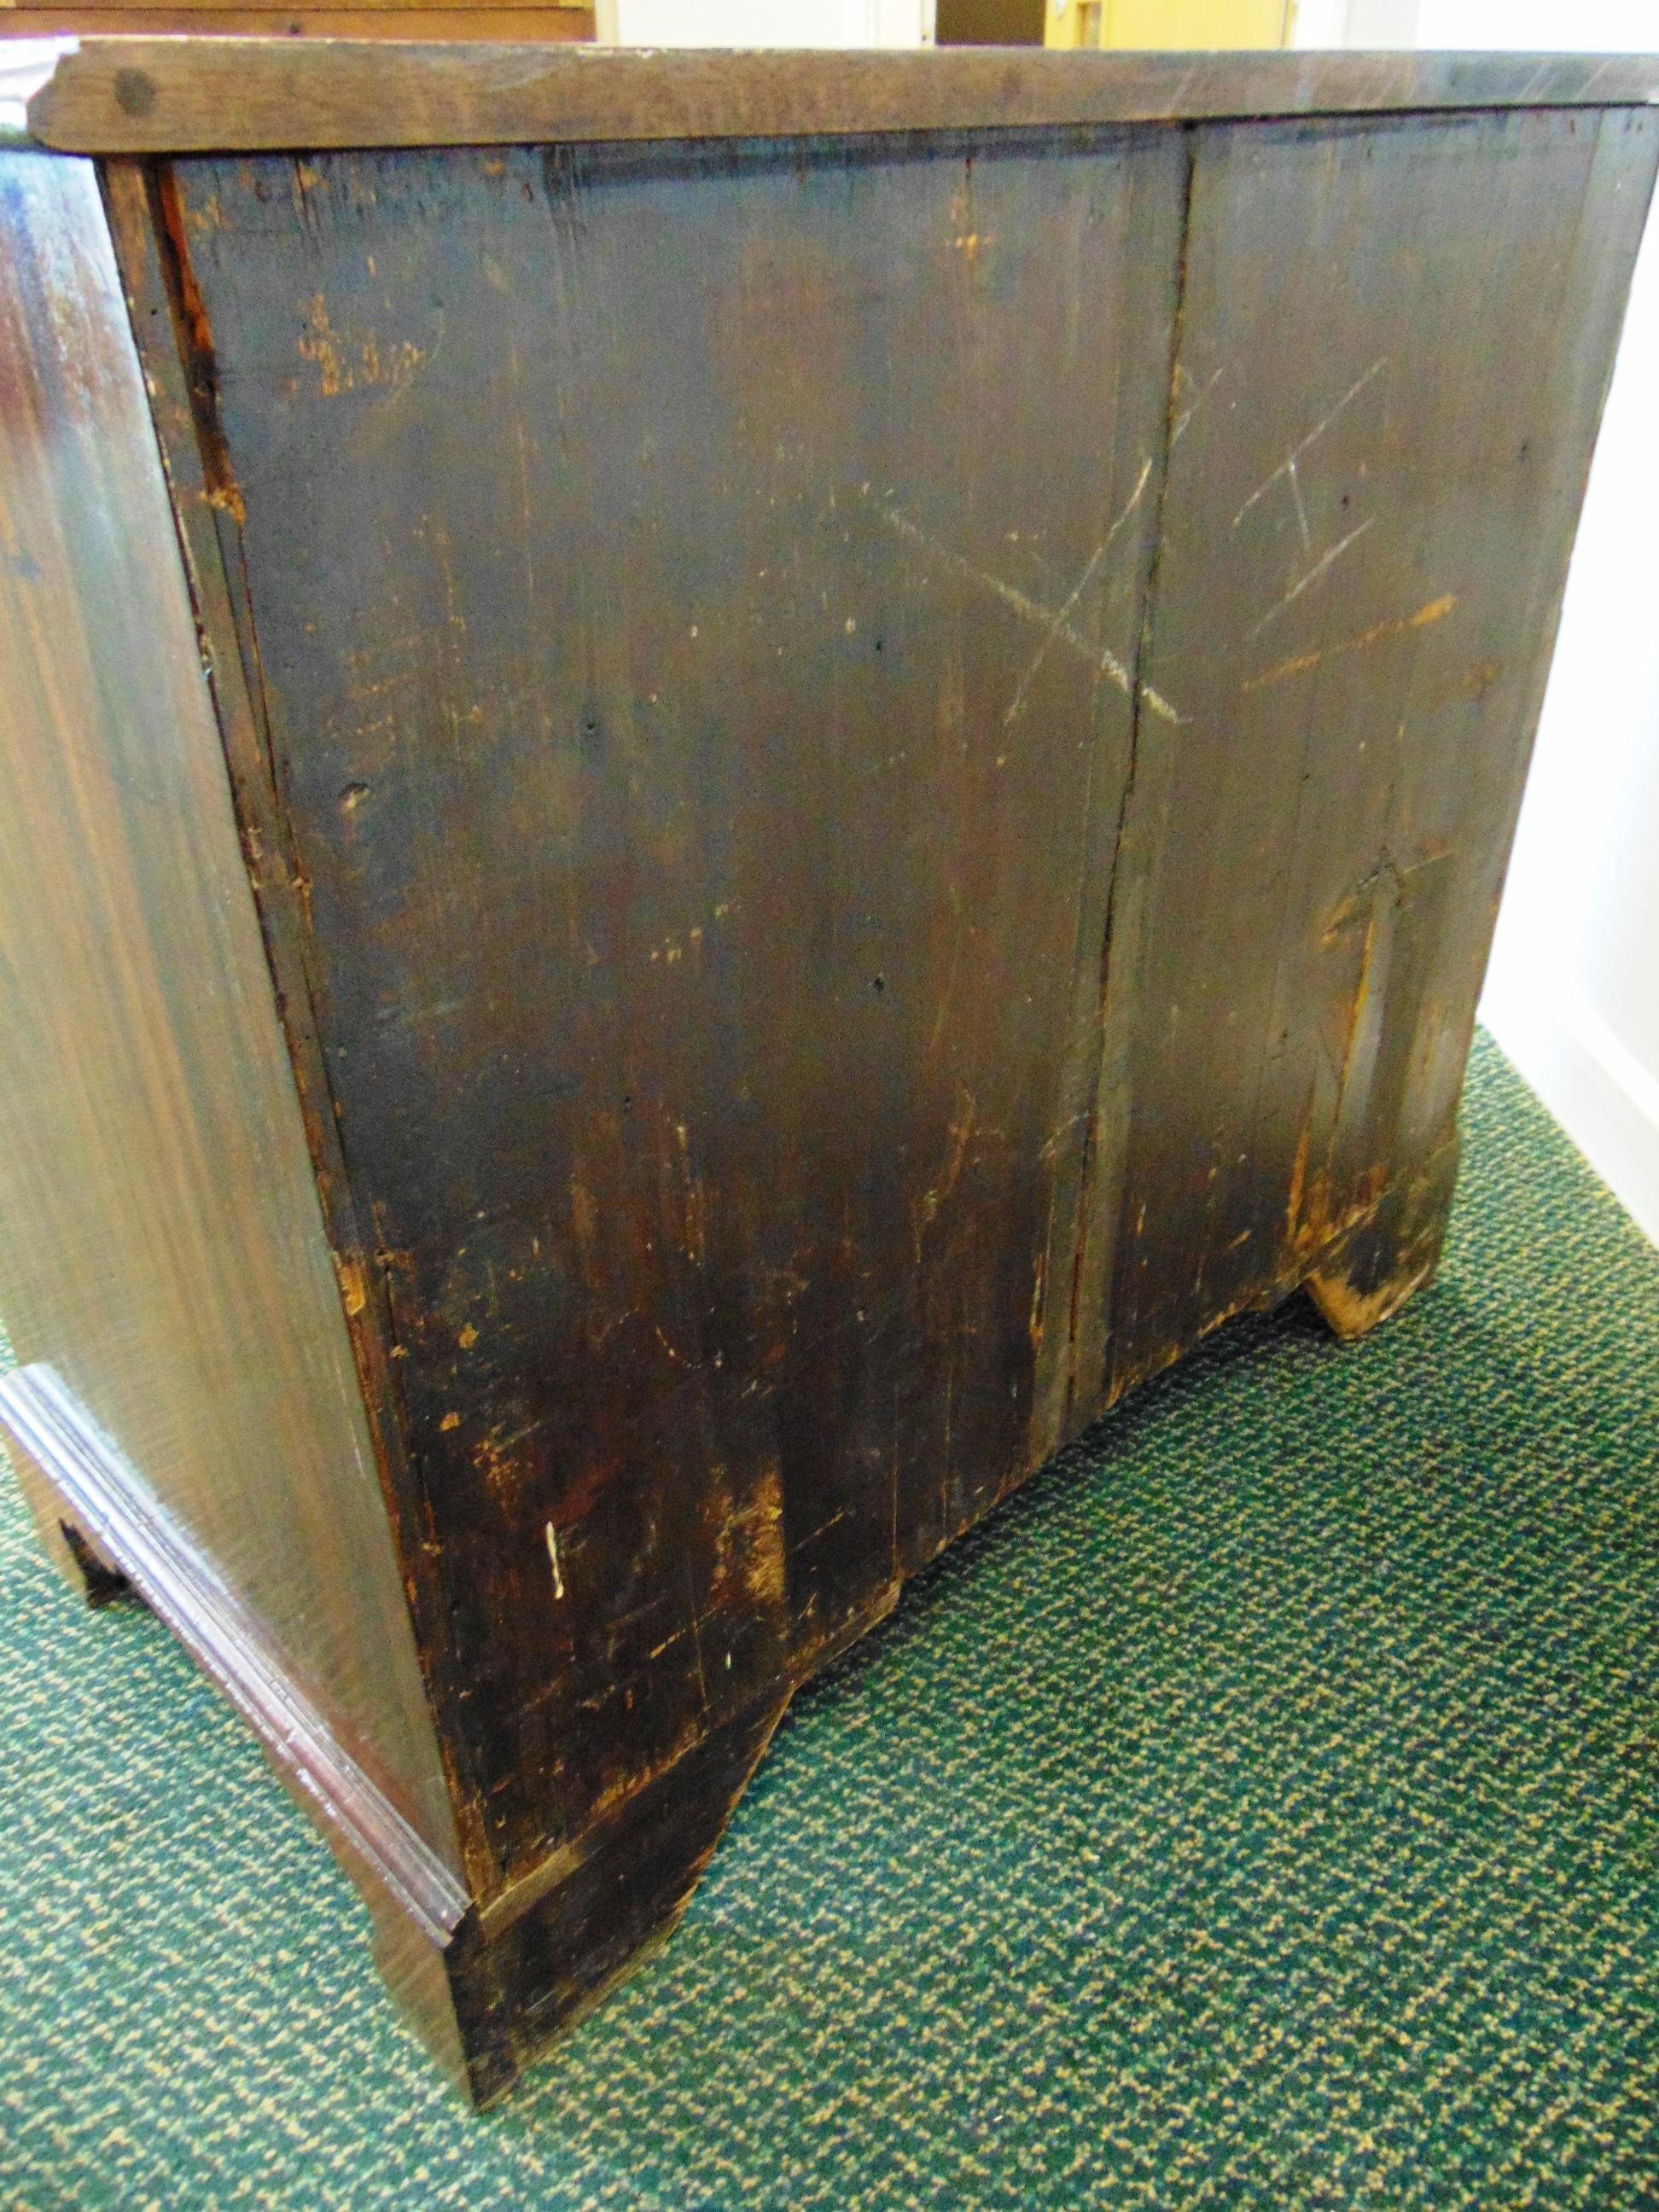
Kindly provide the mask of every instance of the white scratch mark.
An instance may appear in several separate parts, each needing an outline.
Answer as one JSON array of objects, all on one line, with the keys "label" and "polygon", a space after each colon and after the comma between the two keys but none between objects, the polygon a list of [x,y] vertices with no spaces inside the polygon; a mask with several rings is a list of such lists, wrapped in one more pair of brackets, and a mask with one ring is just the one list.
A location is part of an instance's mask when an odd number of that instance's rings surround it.
[{"label": "white scratch mark", "polygon": [[555,1601],[562,1601],[565,1595],[565,1589],[562,1573],[556,1533],[553,1522],[550,1519],[545,1528],[546,1542],[552,1569]]},{"label": "white scratch mark", "polygon": [[1366,519],[1346,537],[1328,550],[1274,607],[1271,609],[1252,629],[1250,635],[1256,635],[1288,607],[1371,526],[1376,518],[1373,516]]},{"label": "white scratch mark", "polygon": [[1140,685],[1140,697],[1146,707],[1158,716],[1173,725],[1178,725],[1182,719],[1171,703],[1148,684]]},{"label": "white scratch mark", "polygon": [[1245,515],[1280,477],[1291,471],[1302,455],[1325,431],[1388,363],[1389,356],[1379,357],[1349,388],[1335,404],[1248,497],[1233,519],[1232,528],[1237,528]]},{"label": "white scratch mark", "polygon": [[[1072,642],[1068,620],[1080,596],[1092,579],[1107,549],[1104,541],[1094,552],[1063,605],[1054,616],[1045,635],[1020,678],[1004,720],[1004,728],[1010,726],[1023,710],[1029,686],[1056,639],[1064,633]],[[1127,672],[1125,682],[1119,687],[1127,690]]]},{"label": "white scratch mark", "polygon": [[[890,505],[881,510],[890,526],[949,572],[988,591],[1024,618],[1039,624],[1112,683],[1127,698],[1135,689],[1127,666],[1107,648],[1092,644],[1052,608],[1045,606],[1004,580],[977,568],[929,536],[898,508]],[[1144,684],[1139,695],[1146,705],[1163,719],[1177,724],[1182,719],[1170,704]]]},{"label": "white scratch mark", "polygon": [[1298,474],[1293,459],[1287,471],[1287,477],[1292,494],[1301,539],[1304,551],[1311,551],[1311,537],[1304,505],[1300,490]]},{"label": "white scratch mark", "polygon": [[1023,710],[1028,688],[1057,636],[1067,628],[1075,607],[1116,537],[1140,501],[1153,465],[1150,455],[1145,459],[1139,478],[1125,506],[1109,526],[1104,538],[1094,552],[1021,677],[1004,720],[1005,728],[1010,726]]},{"label": "white scratch mark", "polygon": [[1192,400],[1175,418],[1171,427],[1170,442],[1171,447],[1179,441],[1200,403],[1225,373],[1227,365],[1223,363],[1194,392]]}]

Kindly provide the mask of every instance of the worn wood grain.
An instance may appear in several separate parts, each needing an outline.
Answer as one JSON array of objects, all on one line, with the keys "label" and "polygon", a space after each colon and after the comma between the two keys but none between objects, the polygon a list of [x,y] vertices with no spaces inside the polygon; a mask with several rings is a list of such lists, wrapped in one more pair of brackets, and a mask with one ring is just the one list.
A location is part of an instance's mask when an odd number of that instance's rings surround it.
[{"label": "worn wood grain", "polygon": [[[1093,1083],[1101,928],[1131,726],[1128,692],[1164,429],[1185,152],[1178,139],[1106,134],[1063,149],[704,155],[181,164],[174,174],[194,284],[215,345],[214,414],[234,475],[271,748],[321,956],[319,1016],[349,1176],[389,1256],[401,1384],[471,1702],[467,1723],[505,1875],[561,1845],[714,1725],[855,1632],[911,1571],[1052,1448],[1062,1427],[1076,1199]],[[1036,385],[1055,377],[1092,424],[1088,454],[1056,473]]]},{"label": "worn wood grain", "polygon": [[0,811],[0,946],[6,985],[6,1049],[0,1060],[0,1306],[20,1359],[49,1359],[264,1630],[295,1680],[432,1850],[453,1860],[453,1826],[313,1182],[312,1169],[248,886],[155,437],[90,165],[37,155],[0,155],[0,663],[6,670],[7,805]]},{"label": "worn wood grain", "polygon": [[1659,116],[1553,112],[1206,130],[1195,154],[1177,380],[1182,428],[1169,465],[1146,679],[1181,702],[1179,730],[1144,719],[1107,1000],[1109,1077],[1079,1366],[1095,1389],[1115,1395],[1232,1311],[1304,1276],[1314,1256],[1346,1224],[1423,1176],[1443,1217],[1436,1158],[1450,1147],[1475,1002],[1551,649],[1570,544],[1659,143]]},{"label": "worn wood grain", "polygon": [[27,104],[28,129],[41,143],[76,152],[168,152],[766,137],[956,129],[1012,129],[1304,112],[1647,102],[1659,95],[1659,60],[1652,57],[1286,52],[1261,53],[1133,55],[988,48],[942,51],[733,53],[498,46],[194,40],[83,42]]}]

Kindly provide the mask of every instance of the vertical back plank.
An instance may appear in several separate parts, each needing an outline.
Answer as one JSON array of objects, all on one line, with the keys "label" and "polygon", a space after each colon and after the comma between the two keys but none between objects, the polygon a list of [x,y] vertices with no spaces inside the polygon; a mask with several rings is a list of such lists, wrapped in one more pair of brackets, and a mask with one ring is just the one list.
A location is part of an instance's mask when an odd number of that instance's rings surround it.
[{"label": "vertical back plank", "polygon": [[1078,1195],[1098,1057],[1100,945],[1129,743],[1129,692],[1158,499],[1185,157],[1179,132],[1105,132],[1029,140],[179,162],[185,246],[214,346],[217,427],[234,473],[272,752],[307,886],[344,1158],[393,1268],[410,1431],[434,1520],[502,1864],[522,1867],[872,1617],[896,1583],[1054,1446],[1066,1418]]},{"label": "vertical back plank", "polygon": [[1445,1178],[1476,998],[1551,648],[1570,545],[1659,144],[1652,114],[1542,112],[1205,127],[1197,136],[1176,383],[1180,392],[1147,652],[1146,679],[1180,707],[1179,728],[1146,719],[1126,845],[1124,927],[1109,954],[1108,1127],[1094,1199],[1080,1369],[1108,1395],[1154,1370],[1224,1316],[1299,1279],[1334,1235],[1415,1178]]}]

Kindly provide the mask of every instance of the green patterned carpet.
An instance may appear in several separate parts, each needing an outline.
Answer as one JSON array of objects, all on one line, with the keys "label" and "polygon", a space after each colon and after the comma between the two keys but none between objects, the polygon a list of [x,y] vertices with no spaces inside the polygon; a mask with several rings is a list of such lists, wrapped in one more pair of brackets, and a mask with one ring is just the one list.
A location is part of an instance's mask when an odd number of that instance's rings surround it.
[{"label": "green patterned carpet", "polygon": [[79,1612],[37,1560],[9,1482],[0,1534],[5,1816],[0,1826],[0,2206],[45,2208],[718,2207],[861,2212],[891,2207],[1654,2207],[1659,2198],[1659,1262],[1487,1043],[1470,1081],[1464,1190],[1440,1284],[1362,1347],[1339,1350],[1301,1305],[1234,1327],[1128,1404],[911,1590],[895,1620],[798,1705],[673,1942],[495,2114],[469,2117],[395,2021],[370,1969],[360,1907],[240,1731],[148,1616]]}]

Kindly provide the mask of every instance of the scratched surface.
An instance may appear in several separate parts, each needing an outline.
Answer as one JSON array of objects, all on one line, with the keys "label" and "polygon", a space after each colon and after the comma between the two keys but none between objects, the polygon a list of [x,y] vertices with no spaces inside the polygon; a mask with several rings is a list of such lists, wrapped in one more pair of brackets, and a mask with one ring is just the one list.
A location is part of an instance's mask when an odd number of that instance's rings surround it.
[{"label": "scratched surface", "polygon": [[1449,1189],[1463,1060],[1583,478],[1659,143],[1648,112],[1540,112],[788,143],[187,159],[155,178],[225,575],[299,887],[261,914],[321,1039],[356,1218],[373,1223],[386,1295],[346,1298],[369,1369],[395,1375],[428,1540],[405,1547],[442,1708],[483,1914],[447,1984],[488,2087],[675,1910],[793,1683],[878,1613],[911,1572],[1117,1393],[1232,1310],[1306,1280],[1338,1327],[1367,1326],[1433,1262]]},{"label": "scratched surface", "polygon": [[1132,742],[1129,697],[1161,479],[1188,149],[1180,133],[1103,131],[960,144],[356,156],[179,164],[182,232],[215,347],[218,416],[246,510],[244,545],[276,769],[309,888],[325,1040],[349,1172],[386,1253],[409,1425],[468,1695],[468,1752],[505,1872],[522,1871],[714,1726],[769,1701],[1057,1443],[1066,1417],[1077,1213],[1097,1073],[1100,945]]},{"label": "scratched surface", "polygon": [[1555,628],[1571,539],[1654,170],[1659,118],[1541,112],[1205,129],[1195,155],[1176,383],[1187,422],[1171,453],[1145,678],[1177,703],[1180,727],[1144,716],[1107,976],[1108,1072],[1079,1346],[1080,1392],[1122,1389],[1275,1282],[1299,1279],[1335,1230],[1416,1177],[1443,1195],[1477,995]]}]

